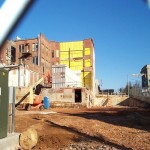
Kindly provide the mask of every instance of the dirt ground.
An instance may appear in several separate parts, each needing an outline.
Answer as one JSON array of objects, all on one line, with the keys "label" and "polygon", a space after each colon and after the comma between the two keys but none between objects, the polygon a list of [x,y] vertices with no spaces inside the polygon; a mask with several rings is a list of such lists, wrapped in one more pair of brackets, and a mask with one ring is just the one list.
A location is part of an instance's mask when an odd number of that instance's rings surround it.
[{"label": "dirt ground", "polygon": [[100,149],[101,150],[105,149],[109,150],[114,150],[119,149],[123,150],[127,149],[142,150],[150,150],[150,110],[143,109],[139,108],[119,107],[114,108],[108,107],[104,107],[102,108],[83,109],[65,108],[55,108],[47,110],[41,111],[36,110],[26,111],[22,111],[16,110],[15,125],[15,131],[20,133],[24,131],[29,127],[33,127],[37,130],[38,136],[38,141],[37,145],[32,149],[37,150],[50,150],[54,149],[69,150],[74,149],[87,150],[92,149],[96,150]]}]

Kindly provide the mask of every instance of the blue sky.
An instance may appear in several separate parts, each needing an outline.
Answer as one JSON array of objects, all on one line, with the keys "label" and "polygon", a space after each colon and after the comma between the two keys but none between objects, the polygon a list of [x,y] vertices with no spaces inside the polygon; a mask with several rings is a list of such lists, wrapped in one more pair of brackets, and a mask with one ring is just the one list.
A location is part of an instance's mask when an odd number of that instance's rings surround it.
[{"label": "blue sky", "polygon": [[95,46],[96,64],[96,77],[98,80],[102,80],[103,83],[102,88],[113,88],[117,90],[121,87],[125,86],[127,81],[127,74],[140,73],[141,68],[145,65],[150,63],[150,10],[146,4],[141,0],[36,0],[36,2],[26,15],[13,33],[10,38],[14,40],[17,35],[22,38],[29,38],[36,37],[40,32],[44,34],[49,40],[62,41],[67,41],[82,40],[88,38],[93,38]]}]

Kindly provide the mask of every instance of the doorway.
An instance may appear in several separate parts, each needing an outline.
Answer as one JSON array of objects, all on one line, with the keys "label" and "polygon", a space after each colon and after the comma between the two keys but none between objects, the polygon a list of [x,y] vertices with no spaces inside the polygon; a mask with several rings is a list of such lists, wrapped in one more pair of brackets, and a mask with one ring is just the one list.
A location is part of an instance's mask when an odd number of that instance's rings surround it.
[{"label": "doorway", "polygon": [[75,103],[81,103],[82,101],[82,94],[81,91],[82,93],[81,89],[75,89]]}]

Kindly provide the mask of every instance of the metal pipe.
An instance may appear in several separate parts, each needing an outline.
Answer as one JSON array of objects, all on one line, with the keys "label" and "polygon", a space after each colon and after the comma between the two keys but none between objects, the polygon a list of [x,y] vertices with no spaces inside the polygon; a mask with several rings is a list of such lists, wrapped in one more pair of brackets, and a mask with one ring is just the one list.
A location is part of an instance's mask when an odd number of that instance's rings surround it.
[{"label": "metal pipe", "polygon": [[38,36],[38,66],[40,66],[40,52],[41,46],[40,48],[41,44],[41,32]]}]

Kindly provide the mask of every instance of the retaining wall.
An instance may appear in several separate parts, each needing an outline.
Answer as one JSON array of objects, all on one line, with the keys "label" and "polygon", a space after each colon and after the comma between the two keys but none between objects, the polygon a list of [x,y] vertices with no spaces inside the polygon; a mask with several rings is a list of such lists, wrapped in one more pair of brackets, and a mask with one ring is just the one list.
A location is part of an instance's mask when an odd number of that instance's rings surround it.
[{"label": "retaining wall", "polygon": [[97,95],[93,101],[92,105],[95,106],[117,106],[115,105],[124,106],[135,107],[150,108],[150,106],[149,99],[146,99],[146,96],[145,98],[143,97],[132,97],[128,98],[128,96],[124,95],[125,96],[115,95],[98,95],[98,97]]}]

